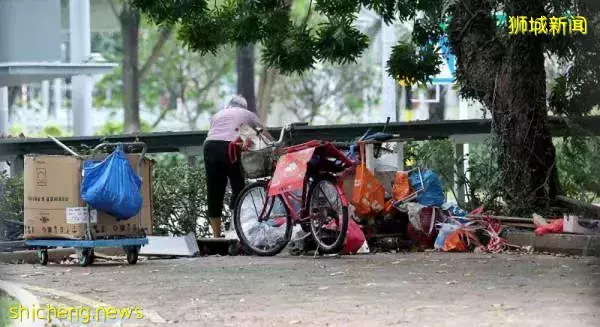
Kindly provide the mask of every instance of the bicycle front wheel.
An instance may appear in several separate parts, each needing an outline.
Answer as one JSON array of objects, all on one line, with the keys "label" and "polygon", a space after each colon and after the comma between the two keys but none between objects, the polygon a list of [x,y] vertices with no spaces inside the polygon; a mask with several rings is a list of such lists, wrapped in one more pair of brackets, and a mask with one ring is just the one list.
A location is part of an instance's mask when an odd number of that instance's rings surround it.
[{"label": "bicycle front wheel", "polygon": [[310,226],[313,237],[322,253],[328,254],[339,252],[344,244],[348,227],[348,207],[342,202],[342,191],[337,186],[333,177],[318,177],[310,186],[308,194],[310,221]]},{"label": "bicycle front wheel", "polygon": [[251,254],[262,256],[273,256],[281,252],[291,239],[292,229],[292,220],[288,209],[281,196],[267,197],[267,182],[256,182],[243,189],[239,196],[234,213],[234,219],[235,229],[241,244],[244,249]]}]

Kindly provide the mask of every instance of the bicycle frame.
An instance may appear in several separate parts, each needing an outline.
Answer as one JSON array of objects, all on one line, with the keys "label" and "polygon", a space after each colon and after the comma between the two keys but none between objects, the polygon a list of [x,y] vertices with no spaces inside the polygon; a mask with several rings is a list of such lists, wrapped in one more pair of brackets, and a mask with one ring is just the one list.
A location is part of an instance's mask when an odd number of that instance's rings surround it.
[{"label": "bicycle frame", "polygon": [[[307,197],[309,183],[312,176],[306,175],[303,180],[301,194],[296,194],[297,190],[286,192],[282,192],[274,196],[267,194],[263,208],[258,218],[261,221],[268,220],[275,203],[275,198],[280,195],[284,206],[286,206],[294,224],[310,218],[306,210],[308,206],[306,197]],[[283,144],[285,132],[291,132],[295,126],[299,126],[308,125],[305,123],[297,123],[286,126],[282,129],[278,140],[274,142],[269,140],[263,135],[262,130],[252,127],[259,138],[269,146],[273,147],[275,151],[281,151],[285,155],[313,148],[316,150],[320,148],[328,155],[327,158],[332,157],[342,162],[346,167],[343,173],[353,166],[353,162],[342,152],[330,143],[314,140],[304,143],[283,148],[279,146]],[[347,207],[348,202],[342,189],[342,181],[337,179],[336,187],[338,192],[341,196],[342,204]],[[267,189],[270,190],[272,186],[272,182],[276,172],[278,160],[273,160],[273,170],[274,174],[270,178]],[[330,166],[325,165],[321,170],[334,174],[333,173]],[[322,158],[318,164],[322,164],[323,160]],[[297,211],[295,207],[301,207]],[[270,201],[271,205],[267,205]]]},{"label": "bicycle frame", "polygon": [[[293,224],[301,223],[311,218],[307,212],[308,204],[307,194],[311,179],[318,176],[313,173],[307,173],[304,178],[301,190],[297,190],[279,193],[275,195],[267,195],[265,202],[268,204],[264,206],[259,216],[259,221],[264,221],[269,219],[272,210],[275,205],[275,199],[280,195],[284,206],[290,214]],[[323,155],[321,152],[329,153],[330,156],[325,156],[320,160],[316,162],[317,166],[322,165],[331,158],[342,161],[343,170],[338,173],[325,169],[325,173],[334,177],[341,176],[349,171],[353,163],[338,150],[329,143],[325,143],[314,140],[302,144],[291,146],[281,150],[286,154],[290,154],[295,152],[313,148],[317,149],[322,147],[323,151],[318,152]],[[342,180],[338,178],[334,178],[338,181],[335,184],[336,190],[341,197],[342,205],[347,206],[349,201],[345,196],[342,187]],[[273,165],[277,166],[277,161],[274,159]],[[267,187],[271,187],[272,178]]]}]

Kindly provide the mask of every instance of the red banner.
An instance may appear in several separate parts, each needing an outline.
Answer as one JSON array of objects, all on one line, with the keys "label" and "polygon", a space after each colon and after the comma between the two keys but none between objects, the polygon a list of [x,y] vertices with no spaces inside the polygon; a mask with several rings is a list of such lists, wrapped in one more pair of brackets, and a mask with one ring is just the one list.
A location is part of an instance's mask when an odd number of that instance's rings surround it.
[{"label": "red banner", "polygon": [[311,159],[316,148],[312,147],[302,150],[285,154],[279,158],[273,177],[270,184],[268,195],[273,196],[284,193],[298,190],[302,190],[307,169],[307,164]]}]

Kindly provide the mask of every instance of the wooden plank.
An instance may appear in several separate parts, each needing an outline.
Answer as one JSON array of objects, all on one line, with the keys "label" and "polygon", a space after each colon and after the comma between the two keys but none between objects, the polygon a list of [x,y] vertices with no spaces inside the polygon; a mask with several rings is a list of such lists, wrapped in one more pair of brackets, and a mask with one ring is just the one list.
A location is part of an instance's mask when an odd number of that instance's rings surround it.
[{"label": "wooden plank", "polygon": [[576,213],[581,216],[586,216],[579,219],[581,221],[585,221],[591,218],[596,218],[596,219],[600,218],[600,207],[571,198],[565,196],[559,195],[556,199],[561,203],[575,211],[574,213]]}]

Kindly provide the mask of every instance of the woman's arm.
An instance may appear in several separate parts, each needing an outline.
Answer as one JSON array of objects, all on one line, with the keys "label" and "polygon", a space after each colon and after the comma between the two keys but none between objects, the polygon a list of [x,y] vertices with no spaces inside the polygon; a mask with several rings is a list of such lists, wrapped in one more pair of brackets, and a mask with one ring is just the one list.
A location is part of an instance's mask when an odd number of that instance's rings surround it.
[{"label": "woman's arm", "polygon": [[273,137],[262,123],[257,115],[251,112],[249,112],[249,125],[257,129],[259,128],[262,129],[262,133],[261,133],[267,140],[272,142],[276,140]]}]

